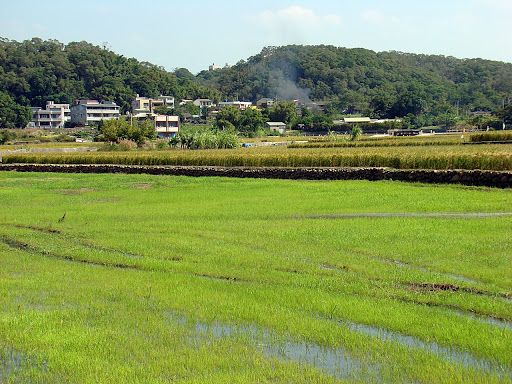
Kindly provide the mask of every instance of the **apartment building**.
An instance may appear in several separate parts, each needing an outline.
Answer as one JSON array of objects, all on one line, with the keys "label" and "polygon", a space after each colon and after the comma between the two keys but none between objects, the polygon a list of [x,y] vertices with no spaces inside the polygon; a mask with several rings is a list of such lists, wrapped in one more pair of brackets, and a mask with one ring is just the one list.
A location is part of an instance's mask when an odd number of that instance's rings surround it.
[{"label": "apartment building", "polygon": [[179,117],[177,116],[160,115],[156,115],[154,118],[156,132],[158,137],[167,138],[176,136],[179,131],[180,126]]},{"label": "apartment building", "polygon": [[71,121],[72,123],[88,125],[95,124],[104,119],[119,119],[119,107],[115,102],[107,101],[98,102],[97,100],[77,100],[75,105],[70,108],[71,112]]},{"label": "apartment building", "polygon": [[132,109],[134,116],[141,115],[141,114],[146,115],[154,112],[153,111],[154,107],[165,105],[169,108],[175,108],[175,101],[174,97],[161,95],[156,98],[141,97],[137,95],[132,102]]},{"label": "apartment building", "polygon": [[34,113],[33,117],[29,124],[30,127],[38,128],[55,129],[59,129],[64,128],[66,122],[70,122],[70,108],[69,104],[57,104],[52,101],[47,101],[45,109],[39,107],[31,108]]},{"label": "apartment building", "polygon": [[134,115],[136,115],[140,113],[149,113],[150,111],[150,99],[146,97],[141,97],[137,95],[132,102],[132,110]]}]

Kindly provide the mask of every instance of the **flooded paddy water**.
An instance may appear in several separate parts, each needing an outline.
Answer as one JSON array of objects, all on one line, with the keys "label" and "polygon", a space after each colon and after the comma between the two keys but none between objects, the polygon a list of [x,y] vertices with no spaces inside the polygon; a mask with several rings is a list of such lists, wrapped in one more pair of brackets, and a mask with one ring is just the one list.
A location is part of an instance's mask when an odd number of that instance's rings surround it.
[{"label": "flooded paddy water", "polygon": [[[299,364],[305,364],[322,371],[339,379],[370,382],[382,382],[380,364],[370,358],[364,360],[342,347],[333,348],[320,345],[313,342],[298,341],[291,338],[276,337],[270,330],[254,325],[233,325],[214,320],[208,323],[197,320],[192,322],[182,315],[169,311],[166,315],[171,321],[184,327],[188,327],[190,331],[189,337],[192,342],[205,342],[212,339],[235,338],[248,342],[262,352],[265,356]],[[357,323],[348,320],[330,319],[317,316],[316,319],[329,322],[337,326],[344,327],[349,331],[381,340],[396,343],[404,347],[428,353],[444,361],[459,365],[469,370],[474,370],[512,380],[512,368],[502,366],[498,363],[487,359],[475,356],[465,351],[461,351],[455,348],[443,346],[435,342],[427,342],[413,336],[403,334],[380,327]],[[502,326],[502,323],[489,322],[491,325]]]},{"label": "flooded paddy water", "polygon": [[333,320],[327,319],[345,327],[352,331],[377,338],[383,340],[387,340],[398,343],[406,347],[425,351],[433,354],[444,360],[487,373],[507,377],[512,380],[512,368],[506,368],[493,361],[475,356],[465,351],[461,351],[455,348],[443,346],[435,342],[427,342],[413,336],[403,334],[380,327],[357,323],[346,320]]},{"label": "flooded paddy water", "polygon": [[20,351],[8,347],[0,348],[0,382],[16,380],[16,377],[19,373],[29,371],[37,371],[40,373],[46,373],[47,369],[47,363],[38,361],[32,357]]},{"label": "flooded paddy water", "polygon": [[356,380],[365,377],[369,383],[378,381],[378,370],[374,367],[364,363],[359,359],[351,354],[344,348],[331,348],[308,342],[279,338],[273,335],[271,331],[255,325],[232,325],[220,322],[215,320],[209,323],[198,321],[189,322],[184,316],[171,312],[166,312],[166,316],[173,322],[185,327],[190,327],[190,342],[204,342],[211,339],[236,338],[248,342],[268,357],[278,359],[282,361],[309,365],[339,379],[350,380]]}]

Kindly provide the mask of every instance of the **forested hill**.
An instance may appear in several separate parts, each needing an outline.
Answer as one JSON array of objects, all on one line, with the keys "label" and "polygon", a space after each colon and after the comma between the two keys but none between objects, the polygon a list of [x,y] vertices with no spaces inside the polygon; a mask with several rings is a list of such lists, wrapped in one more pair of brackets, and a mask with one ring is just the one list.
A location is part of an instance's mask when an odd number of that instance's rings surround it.
[{"label": "forested hill", "polygon": [[328,46],[294,46],[267,47],[260,53],[227,69],[201,72],[198,76],[204,84],[220,90],[225,96],[254,101],[266,97],[285,99],[300,98],[308,95],[312,100],[321,101],[330,100],[336,102],[332,105],[338,110],[361,111],[382,117],[406,116],[409,112],[416,115],[424,113],[434,114],[454,112],[459,104],[459,111],[484,110],[495,110],[503,106],[503,101],[512,95],[512,64],[480,59],[458,59],[450,57],[389,52],[378,53],[364,49],[351,49]]},{"label": "forested hill", "polygon": [[181,98],[210,98],[216,101],[235,98],[254,102],[263,97],[276,97],[280,100],[307,99],[327,102],[327,112],[333,114],[338,112],[361,113],[374,117],[389,118],[408,116],[416,126],[422,126],[471,111],[482,110],[496,111],[512,99],[512,64],[480,59],[458,59],[450,57],[389,52],[378,53],[364,49],[351,49],[328,46],[300,46],[268,47],[246,61],[242,60],[233,67],[211,71],[204,71],[195,76],[184,68],[169,72],[162,67],[119,55],[107,49],[84,42],[75,42],[65,45],[55,40],[34,39],[18,42],[0,38],[0,106],[11,103],[10,111],[25,107],[28,116],[30,112],[26,106],[44,106],[49,99],[59,103],[73,103],[75,99],[113,100],[120,105],[123,113],[130,110],[133,97],[137,94],[152,97],[163,94]]},{"label": "forested hill", "polygon": [[26,106],[44,106],[47,100],[52,100],[58,103],[68,103],[73,104],[76,99],[114,100],[120,106],[123,113],[130,109],[132,100],[136,94],[152,97],[162,94],[175,96],[177,98],[196,98],[201,97],[220,98],[217,91],[199,85],[195,79],[180,78],[158,66],[131,58],[126,58],[111,51],[85,42],[75,42],[65,45],[55,40],[44,41],[39,38],[18,42],[0,38],[0,93],[6,94],[17,103]]}]

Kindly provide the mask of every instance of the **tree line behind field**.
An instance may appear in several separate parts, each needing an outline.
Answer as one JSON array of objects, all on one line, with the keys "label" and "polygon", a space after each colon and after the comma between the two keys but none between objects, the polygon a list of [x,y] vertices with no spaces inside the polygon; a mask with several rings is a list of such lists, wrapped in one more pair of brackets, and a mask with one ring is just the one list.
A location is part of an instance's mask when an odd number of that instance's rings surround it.
[{"label": "tree line behind field", "polygon": [[[208,88],[191,79],[181,78],[163,68],[147,62],[140,62],[133,58],[126,58],[111,51],[85,42],[73,42],[65,45],[56,40],[44,40],[36,38],[20,42],[0,38],[0,127],[22,127],[32,117],[29,106],[44,107],[48,100],[73,105],[76,99],[93,99],[114,101],[119,105],[121,114],[131,110],[131,104],[136,94],[149,97],[156,97],[161,94],[173,96],[178,99],[183,98],[195,99],[201,97],[220,99],[220,93],[212,88]],[[22,121],[15,120],[9,111],[21,108]]]},{"label": "tree line behind field", "polygon": [[[397,52],[375,52],[364,49],[352,49],[329,46],[302,46],[266,47],[259,53],[228,68],[201,72],[195,76],[185,68],[176,69],[172,72],[153,64],[121,56],[107,49],[84,42],[73,42],[66,45],[58,41],[35,38],[21,42],[0,38],[0,128],[22,127],[31,117],[29,106],[44,107],[47,101],[73,104],[76,99],[112,100],[119,105],[122,113],[129,111],[135,94],[154,98],[161,94],[173,96],[178,100],[183,99],[209,98],[216,102],[224,100],[242,100],[255,102],[264,97],[285,101],[299,99],[306,103],[317,102],[323,106],[311,114],[303,113],[302,124],[319,127],[328,125],[333,118],[348,114],[358,114],[375,118],[403,118],[407,126],[452,125],[472,111],[491,111],[506,121],[510,120],[510,102],[512,98],[512,64],[481,59],[459,59],[452,57],[410,54]],[[221,124],[228,122],[241,131],[247,130],[254,131],[252,124],[260,120],[259,116],[246,116],[250,112],[217,120]],[[487,124],[475,120],[475,124]]]},{"label": "tree line behind field", "polygon": [[264,97],[275,97],[279,100],[300,99],[325,103],[326,114],[332,116],[339,114],[359,114],[376,118],[388,118],[403,117],[414,126],[441,125],[450,125],[460,116],[468,116],[471,111],[485,111],[496,112],[512,101],[512,64],[480,59],[459,59],[451,57],[412,54],[397,52],[376,52],[364,49],[352,49],[329,46],[307,46],[294,45],[281,47],[266,47],[258,54],[229,68],[201,72],[197,76],[204,85],[217,89],[228,98],[233,97],[254,101]]}]

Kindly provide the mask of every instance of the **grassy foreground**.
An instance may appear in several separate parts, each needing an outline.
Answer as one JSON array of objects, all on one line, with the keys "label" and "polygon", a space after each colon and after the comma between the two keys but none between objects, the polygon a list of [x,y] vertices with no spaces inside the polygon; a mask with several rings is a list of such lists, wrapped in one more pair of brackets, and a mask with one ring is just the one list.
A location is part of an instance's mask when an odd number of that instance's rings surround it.
[{"label": "grassy foreground", "polygon": [[512,191],[456,186],[439,186],[391,182],[335,181],[326,182],[122,175],[21,174],[1,172],[0,185],[0,382],[142,383],[173,382],[195,383],[300,382],[381,382],[504,383],[512,381],[512,216],[495,213],[511,213]]}]

